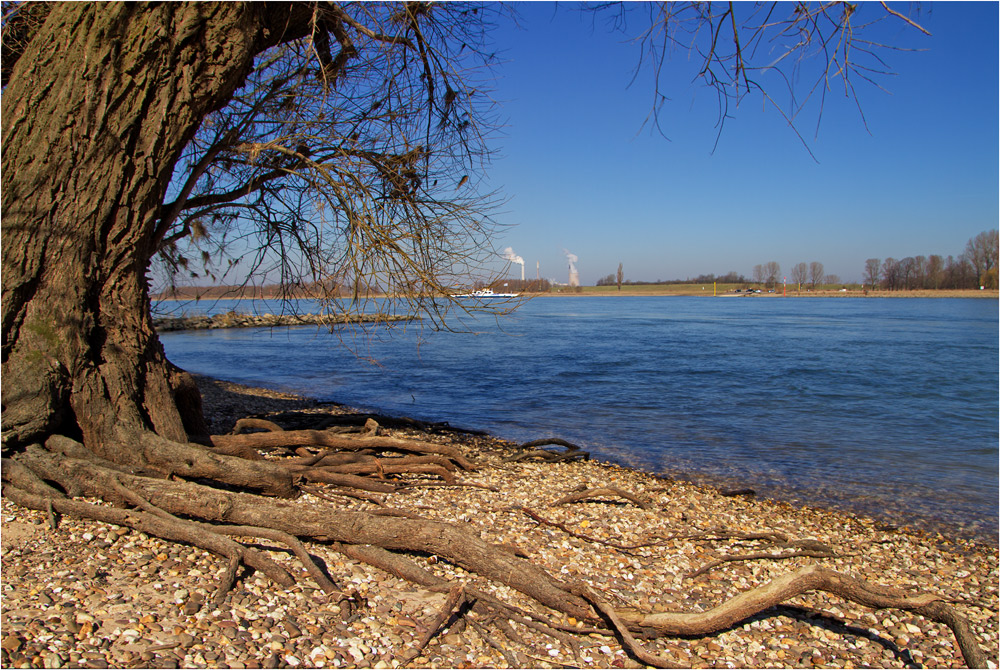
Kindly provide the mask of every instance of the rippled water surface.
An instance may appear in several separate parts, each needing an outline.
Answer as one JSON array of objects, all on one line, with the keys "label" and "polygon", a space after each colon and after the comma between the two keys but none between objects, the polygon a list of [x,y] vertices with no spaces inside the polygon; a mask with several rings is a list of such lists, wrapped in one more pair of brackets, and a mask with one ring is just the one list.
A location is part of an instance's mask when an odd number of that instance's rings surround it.
[{"label": "rippled water surface", "polygon": [[[996,539],[998,500],[998,309],[995,300],[975,299],[578,298],[533,299],[497,326],[491,318],[467,324],[480,334],[435,333],[414,325],[385,334],[330,333],[313,327],[175,332],[161,335],[169,359],[186,369],[239,382],[290,390],[359,407],[484,429],[515,441],[555,436],[586,446],[595,456],[659,472],[755,488],[762,495],[871,513],[896,522],[932,527],[943,522],[950,531]],[[212,311],[232,309],[234,303],[217,303]],[[244,302],[237,311],[264,310]],[[341,338],[354,345],[354,353],[341,345]]]}]

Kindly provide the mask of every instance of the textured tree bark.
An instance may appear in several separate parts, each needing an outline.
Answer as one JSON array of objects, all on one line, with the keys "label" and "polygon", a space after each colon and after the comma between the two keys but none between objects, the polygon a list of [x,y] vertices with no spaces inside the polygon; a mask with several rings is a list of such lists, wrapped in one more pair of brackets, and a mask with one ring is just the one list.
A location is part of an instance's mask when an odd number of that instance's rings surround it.
[{"label": "textured tree bark", "polygon": [[[270,45],[306,31],[299,6],[244,3],[180,3],[150,4],[55,3],[40,29],[17,60],[4,93],[2,111],[4,172],[2,294],[3,442],[23,444],[55,432],[78,436],[95,452],[107,456],[120,449],[131,449],[138,433],[149,430],[169,440],[186,441],[187,431],[205,431],[189,384],[167,362],[151,323],[146,272],[155,248],[155,220],[179,155],[207,114],[225,104],[249,72],[255,55]],[[186,427],[174,397],[179,396],[187,417]]]}]

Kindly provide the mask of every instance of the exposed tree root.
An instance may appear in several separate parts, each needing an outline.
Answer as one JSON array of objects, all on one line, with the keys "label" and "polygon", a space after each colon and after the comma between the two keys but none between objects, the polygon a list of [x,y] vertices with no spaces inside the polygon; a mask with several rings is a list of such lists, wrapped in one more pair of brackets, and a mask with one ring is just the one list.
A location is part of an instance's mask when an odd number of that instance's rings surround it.
[{"label": "exposed tree root", "polygon": [[230,434],[236,435],[254,430],[261,430],[271,432],[283,432],[284,428],[274,422],[265,419],[248,417],[237,420]]},{"label": "exposed tree root", "polygon": [[53,531],[57,530],[57,522],[51,501],[47,501],[47,517],[50,529]]},{"label": "exposed tree root", "polygon": [[473,435],[487,435],[485,431],[457,428],[452,426],[447,422],[427,422],[405,417],[396,417],[379,414],[361,413],[350,413],[331,415],[321,415],[298,411],[287,411],[270,415],[271,420],[288,424],[287,429],[337,430],[341,428],[356,431],[363,431],[368,421],[374,421],[384,428],[395,429],[414,429],[427,434],[458,433]]},{"label": "exposed tree root", "polygon": [[423,650],[430,641],[444,626],[451,617],[457,607],[460,607],[464,601],[466,596],[464,588],[461,584],[456,584],[451,589],[445,602],[430,625],[415,646],[414,651],[414,657],[419,656]]},{"label": "exposed tree root", "polygon": [[757,541],[781,548],[798,548],[815,552],[836,553],[835,549],[828,544],[812,539],[793,539],[782,533],[774,532],[762,532],[750,533],[725,529],[715,529],[707,531],[692,533],[679,533],[667,535],[662,533],[655,535],[663,542],[687,541],[702,542],[735,541]]},{"label": "exposed tree root", "polygon": [[543,449],[539,449],[515,454],[504,459],[507,462],[520,462],[533,459],[540,460],[546,462],[569,462],[577,460],[586,460],[590,457],[588,452],[570,449],[562,453]]},{"label": "exposed tree root", "polygon": [[377,496],[351,491],[332,489],[321,490],[316,487],[302,487],[302,491],[316,496],[329,502],[338,503],[332,496],[338,496],[361,500],[383,507],[385,504],[385,500]]},{"label": "exposed tree root", "polygon": [[588,601],[606,618],[613,629],[618,635],[627,649],[639,660],[648,665],[659,668],[678,668],[685,667],[673,661],[647,651],[631,634],[612,607],[600,599],[588,585],[579,582],[570,586],[570,590]]},{"label": "exposed tree root", "polygon": [[517,446],[518,449],[529,449],[547,445],[552,445],[563,446],[569,451],[580,451],[582,448],[575,444],[559,438],[544,438],[523,443]]},{"label": "exposed tree root", "polygon": [[231,559],[235,558],[266,575],[281,586],[290,587],[295,583],[287,571],[267,556],[214,533],[206,533],[190,524],[180,523],[156,514],[134,510],[126,510],[62,498],[45,498],[31,494],[16,486],[4,486],[4,495],[17,504],[33,509],[45,510],[49,504],[62,515],[91,519],[107,523],[129,527],[135,530],[165,539],[189,544]]},{"label": "exposed tree root", "polygon": [[470,471],[475,469],[474,465],[463,456],[457,448],[446,445],[379,436],[348,437],[315,430],[299,430],[295,431],[271,432],[236,435],[223,435],[210,437],[212,446],[216,448],[232,448],[237,446],[263,450],[288,450],[299,446],[316,447],[324,447],[343,450],[361,450],[365,449],[398,451],[421,454],[437,454],[447,457],[464,470]]},{"label": "exposed tree root", "polygon": [[223,603],[228,592],[231,591],[236,582],[241,560],[236,555],[230,558],[228,567],[217,589],[212,601],[215,607],[219,607]]},{"label": "exposed tree root", "polygon": [[[423,568],[400,552],[437,556],[485,578],[517,590],[554,611],[588,624],[587,632],[608,624],[635,658],[652,665],[669,668],[675,661],[646,652],[630,633],[636,630],[670,636],[704,636],[724,629],[808,591],[824,591],[866,607],[908,610],[951,627],[967,663],[976,668],[986,662],[965,619],[935,595],[909,595],[872,585],[849,576],[815,566],[800,569],[738,595],[706,612],[643,612],[610,606],[583,584],[568,585],[509,548],[488,543],[461,525],[424,519],[384,507],[384,499],[361,493],[307,488],[319,497],[346,495],[380,506],[376,512],[364,512],[321,503],[302,505],[278,498],[296,494],[304,482],[331,481],[338,485],[389,494],[410,486],[436,483],[390,482],[393,461],[405,462],[409,473],[429,468],[444,481],[456,468],[470,469],[474,466],[451,446],[381,436],[345,437],[317,431],[273,431],[215,438],[226,448],[272,449],[319,448],[321,453],[306,452],[297,463],[254,461],[209,453],[209,449],[177,443],[166,449],[178,462],[161,455],[150,462],[140,457],[165,441],[150,435],[137,440],[136,458],[118,464],[67,438],[51,438],[45,446],[31,445],[3,464],[4,494],[17,504],[49,513],[87,518],[128,527],[169,540],[191,544],[228,558],[229,566],[214,600],[220,602],[235,581],[240,565],[246,565],[286,587],[295,583],[292,574],[268,556],[231,538],[264,538],[285,545],[305,567],[311,579],[348,608],[350,596],[339,591],[304,547],[301,538],[330,543],[336,550],[426,588],[451,594],[423,646],[453,613],[467,606],[496,620],[505,636],[517,638],[506,619],[564,641],[576,654],[580,629],[545,623],[467,585],[457,586]],[[798,550],[794,556],[830,555],[832,548],[814,540],[792,540],[779,533],[744,534],[721,530],[686,536],[698,540],[753,540]],[[563,503],[612,494],[649,509],[648,503],[616,488],[585,489],[558,501]],[[568,528],[523,509],[529,517],[586,540],[621,549],[628,548],[570,532]],[[119,506],[111,507],[74,500],[76,496],[94,496]],[[357,467],[376,478],[334,470],[346,466]],[[350,459],[333,459],[332,448],[352,451]],[[365,450],[408,454],[402,457],[376,457]],[[270,499],[232,488],[249,488],[271,494]],[[785,559],[794,553],[760,556]],[[722,560],[750,560],[751,554]],[[340,465],[322,466],[327,457]],[[209,478],[216,487],[197,483]],[[660,544],[683,537],[662,538]]]},{"label": "exposed tree root", "polygon": [[778,554],[763,552],[725,556],[709,563],[685,576],[689,579],[693,579],[706,573],[725,563],[758,560],[782,560],[799,557],[824,558],[833,558],[840,555],[827,551],[820,551],[803,549],[798,551]]},{"label": "exposed tree root", "polygon": [[389,482],[351,474],[344,474],[321,469],[312,469],[306,466],[288,466],[289,471],[300,476],[305,481],[316,483],[321,483],[348,488],[353,488],[376,493],[392,493],[398,490],[397,485]]},{"label": "exposed tree root", "polygon": [[653,506],[630,493],[617,488],[611,487],[588,488],[580,486],[568,495],[553,503],[553,505],[559,505],[588,500],[599,497],[620,497],[633,503],[645,510],[650,510]]},{"label": "exposed tree root", "polygon": [[398,489],[400,491],[413,488],[441,488],[453,486],[456,487],[465,487],[478,488],[498,492],[496,488],[482,483],[467,481],[456,481],[452,483],[428,482],[406,482],[399,484]]},{"label": "exposed tree root", "polygon": [[[589,453],[584,451],[577,445],[558,438],[547,438],[526,442],[517,446],[518,450],[526,450],[503,459],[507,462],[519,462],[527,460],[536,459],[548,462],[566,462],[578,460],[586,460],[590,458]],[[555,445],[564,447],[566,451],[562,453],[544,449],[536,448],[547,445]]]},{"label": "exposed tree root", "polygon": [[934,621],[945,624],[953,631],[968,667],[985,667],[986,657],[979,647],[966,619],[934,595],[907,596],[896,590],[873,586],[855,578],[819,566],[811,565],[781,576],[764,585],[742,593],[706,612],[641,614],[632,612],[619,612],[620,617],[631,626],[650,627],[665,635],[685,636],[689,635],[702,636],[728,628],[752,615],[773,607],[792,597],[814,590],[824,591],[858,604],[875,609],[897,609],[914,612]]},{"label": "exposed tree root", "polygon": [[327,594],[342,598],[343,594],[316,563],[302,542],[294,536],[277,529],[261,527],[235,526],[214,526],[207,523],[202,526],[208,530],[232,536],[241,536],[266,538],[285,544],[294,553],[315,583]]},{"label": "exposed tree root", "polygon": [[720,490],[719,494],[724,497],[744,497],[751,498],[756,497],[756,490],[748,488],[744,488],[742,489],[738,489]]},{"label": "exposed tree root", "polygon": [[543,518],[535,512],[529,509],[522,507],[512,508],[525,514],[538,523],[558,528],[567,534],[578,539],[609,547],[619,551],[628,552],[640,547],[651,546],[653,545],[623,545],[612,541],[604,540],[572,530],[564,524]]},{"label": "exposed tree root", "polygon": [[502,655],[510,667],[519,667],[524,663],[524,659],[518,655],[516,651],[509,649],[500,643],[489,634],[484,627],[474,620],[470,618],[468,622],[483,640]]}]

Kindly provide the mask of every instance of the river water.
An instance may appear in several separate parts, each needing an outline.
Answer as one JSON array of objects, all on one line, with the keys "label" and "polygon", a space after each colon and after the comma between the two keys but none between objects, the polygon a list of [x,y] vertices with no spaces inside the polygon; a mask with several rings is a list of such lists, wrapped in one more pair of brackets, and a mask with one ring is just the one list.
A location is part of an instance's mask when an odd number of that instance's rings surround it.
[{"label": "river water", "polygon": [[[169,358],[184,369],[234,381],[292,391],[365,409],[482,429],[515,441],[557,436],[581,445],[599,458],[687,479],[751,488],[768,497],[868,513],[895,523],[996,540],[998,506],[998,303],[987,299],[724,298],[678,297],[547,297],[531,300],[501,322],[485,317],[464,324],[478,334],[435,332],[414,324],[387,332],[349,329],[334,334],[316,327],[171,332],[160,335]],[[187,311],[279,311],[260,304],[224,302],[181,306]]]}]

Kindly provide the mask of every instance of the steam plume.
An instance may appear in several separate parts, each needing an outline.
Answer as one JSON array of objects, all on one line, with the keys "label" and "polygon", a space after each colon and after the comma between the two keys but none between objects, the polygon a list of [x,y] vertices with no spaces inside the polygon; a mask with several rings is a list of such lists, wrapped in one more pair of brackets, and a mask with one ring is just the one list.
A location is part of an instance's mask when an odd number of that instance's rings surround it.
[{"label": "steam plume", "polygon": [[580,285],[578,272],[575,265],[578,261],[578,257],[574,254],[564,248],[563,251],[567,258],[569,267],[569,285],[574,287]]},{"label": "steam plume", "polygon": [[521,267],[521,280],[524,281],[524,273],[525,263],[522,257],[515,254],[512,247],[506,247],[502,254],[505,259],[511,263],[519,264]]}]

